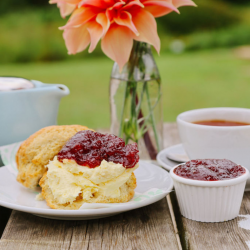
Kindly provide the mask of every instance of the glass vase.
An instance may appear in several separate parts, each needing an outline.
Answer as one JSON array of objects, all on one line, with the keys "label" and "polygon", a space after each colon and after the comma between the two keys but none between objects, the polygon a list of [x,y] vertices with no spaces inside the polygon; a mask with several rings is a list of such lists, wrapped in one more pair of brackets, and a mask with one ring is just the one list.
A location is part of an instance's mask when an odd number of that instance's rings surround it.
[{"label": "glass vase", "polygon": [[161,99],[162,93],[160,75],[152,54],[151,48],[148,44],[139,42],[134,42],[133,48],[128,62],[123,68],[121,72],[117,63],[114,64],[111,76],[110,87],[111,126],[111,133],[123,138],[126,144],[133,142],[138,144],[141,159],[155,160],[158,152],[162,149],[163,139],[163,130],[162,107]]}]

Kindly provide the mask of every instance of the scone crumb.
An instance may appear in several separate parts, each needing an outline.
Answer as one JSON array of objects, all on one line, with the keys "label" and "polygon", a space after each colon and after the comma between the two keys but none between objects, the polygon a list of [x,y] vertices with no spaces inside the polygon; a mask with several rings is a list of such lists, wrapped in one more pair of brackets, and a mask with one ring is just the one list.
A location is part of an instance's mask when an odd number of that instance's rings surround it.
[{"label": "scone crumb", "polygon": [[39,193],[38,196],[37,194],[35,199],[38,201],[43,201],[44,200],[44,196],[43,198],[42,193]]}]

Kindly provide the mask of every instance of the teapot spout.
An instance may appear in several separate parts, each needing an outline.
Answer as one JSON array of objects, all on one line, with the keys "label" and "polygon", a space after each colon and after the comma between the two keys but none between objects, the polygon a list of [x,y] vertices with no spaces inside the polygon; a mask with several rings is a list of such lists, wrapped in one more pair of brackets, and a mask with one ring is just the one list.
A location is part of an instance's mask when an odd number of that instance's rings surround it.
[{"label": "teapot spout", "polygon": [[66,86],[62,84],[57,84],[53,85],[58,89],[58,94],[61,96],[65,96],[69,94],[70,92],[67,86]]},{"label": "teapot spout", "polygon": [[41,90],[51,92],[51,91],[58,96],[61,97],[68,95],[70,92],[67,86],[66,86],[62,84],[53,84],[43,83],[39,81],[33,80],[32,81],[36,88],[33,90]]}]

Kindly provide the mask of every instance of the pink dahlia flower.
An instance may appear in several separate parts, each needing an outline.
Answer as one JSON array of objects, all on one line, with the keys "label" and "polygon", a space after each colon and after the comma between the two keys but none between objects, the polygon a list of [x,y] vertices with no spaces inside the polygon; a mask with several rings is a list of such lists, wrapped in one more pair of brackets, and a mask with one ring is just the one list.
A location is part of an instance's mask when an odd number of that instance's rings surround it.
[{"label": "pink dahlia flower", "polygon": [[158,53],[160,49],[160,40],[157,33],[157,26],[155,18],[165,15],[173,11],[179,13],[178,7],[185,6],[196,6],[194,2],[190,0],[51,0],[50,3],[56,3],[60,10],[62,18],[71,13],[72,14],[66,25],[60,28],[64,30],[63,36],[65,40],[67,49],[69,54],[73,54],[83,51],[89,46],[89,52],[93,52],[100,39],[102,49],[105,54],[113,60],[117,62],[121,69],[128,61],[133,44],[133,40],[149,43],[154,46]]}]

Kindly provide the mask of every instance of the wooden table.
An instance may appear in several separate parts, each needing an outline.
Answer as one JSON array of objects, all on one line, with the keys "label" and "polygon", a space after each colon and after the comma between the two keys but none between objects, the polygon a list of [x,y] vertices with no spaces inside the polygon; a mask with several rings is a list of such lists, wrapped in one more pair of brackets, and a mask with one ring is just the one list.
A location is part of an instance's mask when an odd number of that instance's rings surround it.
[{"label": "wooden table", "polygon": [[[62,249],[98,249],[113,249],[117,250],[122,249],[146,249],[159,250],[166,249],[170,250],[187,249],[209,249],[228,250],[249,249],[246,242],[250,240],[250,230],[246,230],[238,227],[238,221],[245,218],[239,217],[229,222],[219,223],[202,223],[189,220],[181,216],[179,210],[174,191],[171,195],[154,204],[138,209],[107,218],[87,221],[60,221],[41,218],[33,215],[0,207],[0,232],[1,236],[0,245],[0,249],[16,250],[17,249],[23,250],[35,249],[33,250]],[[180,143],[178,134],[176,124],[164,124],[165,138],[165,147]],[[250,194],[248,191],[244,196],[240,212],[241,215],[250,214]]]}]

